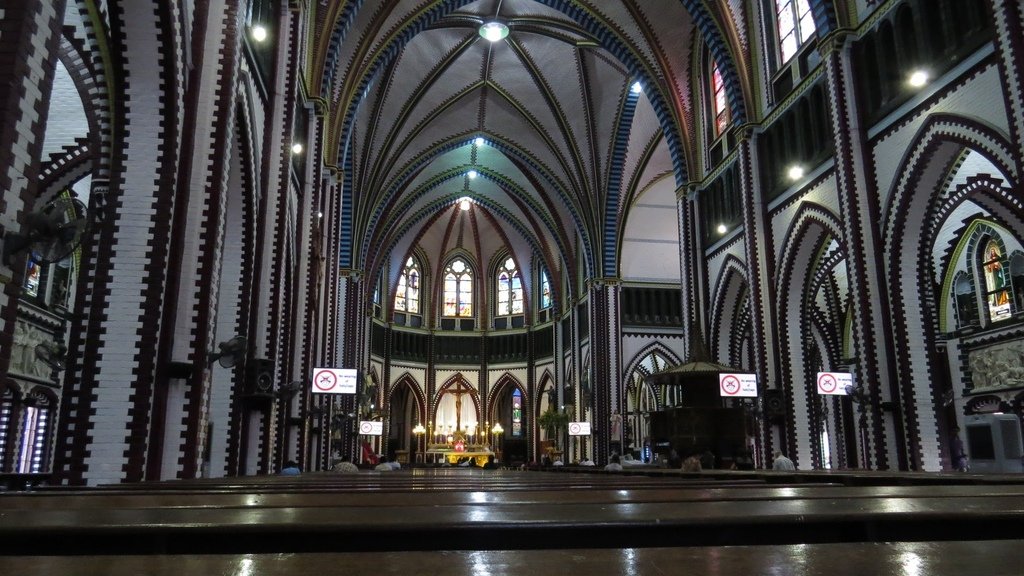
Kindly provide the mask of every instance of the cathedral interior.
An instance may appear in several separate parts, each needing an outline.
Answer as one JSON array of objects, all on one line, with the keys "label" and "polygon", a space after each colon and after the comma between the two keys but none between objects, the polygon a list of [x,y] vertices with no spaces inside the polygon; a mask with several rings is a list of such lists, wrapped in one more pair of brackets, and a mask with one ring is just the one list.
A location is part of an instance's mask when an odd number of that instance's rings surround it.
[{"label": "cathedral interior", "polygon": [[[614,455],[654,462],[673,451],[713,452],[722,468],[749,456],[757,468],[771,467],[774,452],[786,453],[800,470],[949,471],[956,469],[958,430],[998,416],[1019,443],[1024,391],[1024,19],[1018,0],[571,0],[22,0],[0,9],[0,232],[0,473],[44,475],[54,485],[78,486],[274,474],[291,460],[305,471],[328,470],[342,457],[363,463],[380,455],[415,465],[461,442],[504,463],[607,461]],[[679,367],[702,364],[743,377],[745,395],[731,396],[727,379],[691,386]],[[979,463],[985,447],[964,438]]]}]

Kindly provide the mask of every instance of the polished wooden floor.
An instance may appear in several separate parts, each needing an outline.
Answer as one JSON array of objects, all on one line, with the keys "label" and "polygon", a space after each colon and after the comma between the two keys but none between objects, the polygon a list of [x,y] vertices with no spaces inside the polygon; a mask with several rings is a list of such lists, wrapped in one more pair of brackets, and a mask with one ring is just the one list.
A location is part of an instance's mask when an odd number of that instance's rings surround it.
[{"label": "polished wooden floor", "polygon": [[465,470],[445,468],[351,475],[317,473],[291,477],[261,477],[138,484],[83,490],[48,488],[0,494],[0,574],[322,574],[557,574],[793,574],[1024,574],[1024,477],[858,473],[708,473],[696,476],[661,471],[650,475]]}]

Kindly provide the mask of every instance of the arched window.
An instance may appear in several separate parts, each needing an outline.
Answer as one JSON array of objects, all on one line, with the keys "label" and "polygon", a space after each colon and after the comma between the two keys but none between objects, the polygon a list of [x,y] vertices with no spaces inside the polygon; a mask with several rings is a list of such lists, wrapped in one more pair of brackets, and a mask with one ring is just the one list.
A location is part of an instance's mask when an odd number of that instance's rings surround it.
[{"label": "arched window", "polygon": [[721,135],[725,130],[729,123],[730,119],[725,88],[720,69],[716,62],[711,61],[711,84],[712,106],[712,114],[714,118],[715,136]]},{"label": "arched window", "polygon": [[983,290],[990,321],[994,322],[1010,318],[1012,314],[1011,293],[1012,287],[1010,277],[1009,264],[1000,244],[994,238],[988,240],[983,251],[979,256],[984,282]]},{"label": "arched window", "polygon": [[497,273],[496,287],[497,291],[497,316],[507,316],[523,313],[524,304],[521,278],[513,258],[509,257],[505,261]]},{"label": "arched window", "polygon": [[11,384],[8,384],[3,396],[0,400],[0,472],[8,471],[8,458],[9,446],[8,439],[13,435],[11,428],[14,403],[14,395]]},{"label": "arched window", "polygon": [[540,296],[539,303],[540,301],[539,310],[545,310],[551,308],[553,304],[553,301],[551,289],[551,284],[546,270],[541,269],[540,274]]},{"label": "arched window", "polygon": [[454,317],[473,317],[473,278],[472,271],[466,262],[460,257],[449,263],[444,272],[444,285],[443,316]]},{"label": "arched window", "polygon": [[522,392],[517,388],[513,390],[512,399],[512,415],[511,413],[512,428],[511,435],[514,437],[519,437],[523,435],[522,412]]},{"label": "arched window", "polygon": [[420,286],[421,274],[419,264],[414,257],[410,256],[406,262],[399,279],[398,286],[396,292],[394,307],[396,311],[403,311],[411,313],[419,313],[420,309]]},{"label": "arched window", "polygon": [[797,52],[816,32],[816,28],[809,0],[775,0],[777,29],[780,55],[782,64],[788,62]]},{"label": "arched window", "polygon": [[48,458],[49,438],[52,413],[50,399],[42,394],[36,393],[29,396],[23,403],[24,408],[22,415],[20,437],[20,445],[17,466],[17,473],[36,473],[43,472]]}]

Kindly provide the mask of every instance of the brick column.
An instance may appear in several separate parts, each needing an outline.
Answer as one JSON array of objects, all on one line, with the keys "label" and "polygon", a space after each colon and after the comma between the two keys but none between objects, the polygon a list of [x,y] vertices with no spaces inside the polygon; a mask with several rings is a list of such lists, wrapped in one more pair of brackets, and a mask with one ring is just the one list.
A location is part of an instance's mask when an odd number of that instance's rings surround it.
[{"label": "brick column", "polygon": [[[769,390],[787,390],[780,378],[780,366],[777,315],[777,305],[775,285],[776,271],[776,255],[771,240],[771,230],[767,209],[766,188],[761,184],[757,147],[757,133],[751,126],[739,128],[738,161],[739,165],[747,275],[750,293],[752,334],[754,342],[753,359],[760,393]],[[785,403],[789,408],[786,420],[779,431],[780,447],[794,458],[798,457],[792,430],[795,426],[791,400]],[[762,418],[761,436],[764,440],[760,445],[763,461],[770,461],[773,447],[769,418]]]},{"label": "brick column", "polygon": [[[592,391],[593,426],[596,430],[594,436],[594,457],[597,462],[607,462],[609,456],[610,436],[610,418],[613,404],[619,396],[618,392],[622,384],[621,379],[620,297],[621,287],[618,279],[597,279],[592,282],[590,292],[590,319],[584,319],[590,321],[590,383]],[[581,380],[582,374],[577,373],[576,380],[577,385]]]},{"label": "brick column", "polygon": [[879,469],[918,467],[916,450],[910,455],[904,442],[906,427],[900,412],[886,414],[877,408],[882,401],[897,400],[901,397],[896,370],[893,343],[887,337],[891,315],[888,287],[885,276],[884,253],[880,228],[880,208],[866,132],[859,115],[852,58],[852,36],[840,32],[825,38],[819,46],[824,63],[836,153],[835,176],[845,245],[847,249],[847,264],[852,311],[853,350],[857,359],[853,367],[854,379],[867,390],[871,400],[868,416],[871,465]]},{"label": "brick column", "polygon": [[[20,0],[5,3],[0,13],[0,116],[3,120],[0,127],[0,187],[3,195],[0,199],[0,233],[18,232],[25,223],[26,215],[33,210],[40,167],[40,158],[49,109],[47,102],[52,87],[66,0]],[[9,367],[18,299],[24,277],[25,254],[11,257],[11,265],[0,261],[0,374],[6,374]],[[0,396],[5,392],[5,380],[0,378]]]},{"label": "brick column", "polygon": [[1007,107],[1010,123],[1010,141],[1016,146],[1014,150],[1018,173],[1024,174],[1024,8],[1020,0],[990,0],[999,58],[999,67],[1007,103]]}]

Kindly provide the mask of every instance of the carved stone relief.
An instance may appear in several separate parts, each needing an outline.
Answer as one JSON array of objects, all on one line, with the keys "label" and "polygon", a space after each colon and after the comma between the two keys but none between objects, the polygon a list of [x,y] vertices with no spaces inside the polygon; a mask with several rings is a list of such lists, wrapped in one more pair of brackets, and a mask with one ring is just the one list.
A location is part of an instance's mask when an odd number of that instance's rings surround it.
[{"label": "carved stone relief", "polygon": [[10,368],[11,375],[20,375],[48,381],[53,381],[53,370],[35,356],[35,346],[45,341],[54,341],[54,336],[50,333],[45,331],[23,319],[19,319],[15,326]]},{"label": "carved stone relief", "polygon": [[1024,341],[1016,340],[998,344],[969,352],[969,363],[973,385],[973,391],[978,392],[986,390],[1024,387]]}]

